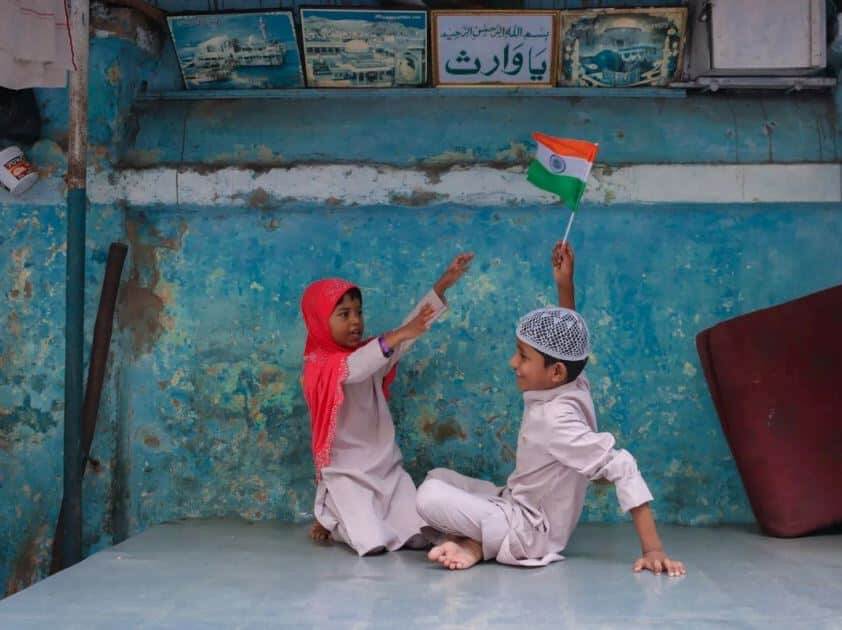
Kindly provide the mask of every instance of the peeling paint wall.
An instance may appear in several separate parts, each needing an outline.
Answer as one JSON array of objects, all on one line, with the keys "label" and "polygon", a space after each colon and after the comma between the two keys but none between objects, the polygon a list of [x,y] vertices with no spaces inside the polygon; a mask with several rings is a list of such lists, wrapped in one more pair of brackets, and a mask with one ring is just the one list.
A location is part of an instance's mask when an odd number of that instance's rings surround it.
[{"label": "peeling paint wall", "polygon": [[[86,283],[86,325],[89,341],[109,242],[121,239],[131,247],[119,299],[109,372],[84,493],[86,553],[171,518],[229,514],[290,520],[309,519],[314,492],[307,415],[297,381],[304,335],[297,304],[305,283],[325,275],[344,275],[363,286],[370,333],[392,328],[459,248],[478,253],[473,272],[450,295],[452,310],[402,363],[392,405],[407,468],[417,481],[430,468],[444,465],[501,482],[511,469],[522,402],[506,366],[518,315],[553,300],[547,255],[567,216],[521,182],[535,119],[571,135],[591,128],[602,137],[605,160],[574,230],[579,305],[593,330],[595,354],[589,373],[602,426],[635,454],[655,494],[658,519],[694,525],[751,520],[749,508],[705,387],[693,345],[694,333],[718,321],[842,282],[842,232],[836,114],[830,95],[649,100],[420,97],[412,101],[341,100],[268,102],[144,103],[131,112],[132,97],[144,80],[166,90],[179,75],[168,47],[160,60],[122,36],[93,39],[91,112],[92,164]],[[42,168],[43,180],[21,201],[0,196],[0,582],[8,594],[44,575],[61,494],[65,232],[62,183],[66,122],[64,90],[38,92],[46,136],[27,152]],[[612,489],[594,487],[584,517],[594,521],[620,520]]]},{"label": "peeling paint wall", "polygon": [[[137,225],[134,246],[144,252],[136,273],[155,279],[156,308],[130,325],[143,334],[124,368],[132,449],[131,530],[177,516],[236,513],[252,518],[307,518],[313,495],[307,420],[297,381],[304,334],[297,307],[301,290],[312,278],[345,275],[363,287],[368,329],[372,334],[395,327],[414,300],[427,290],[452,253],[465,248],[479,254],[472,273],[450,294],[451,311],[401,364],[392,405],[408,470],[418,481],[429,468],[444,465],[501,482],[511,469],[522,402],[506,365],[513,348],[513,324],[521,313],[553,301],[547,253],[564,222],[559,212],[539,207],[368,207],[336,210],[303,206],[264,211],[195,208],[180,213],[133,209],[128,223]],[[695,351],[694,333],[720,320],[842,282],[842,219],[839,206],[677,207],[614,205],[586,207],[575,228],[579,307],[589,320],[594,340],[593,365],[588,369],[602,426],[637,457],[656,498],[655,508],[659,519],[693,525],[751,520],[743,490],[708,396]],[[592,489],[584,518],[601,522],[621,519],[612,490]]]},{"label": "peeling paint wall", "polygon": [[[63,456],[64,348],[66,231],[63,178],[66,169],[67,117],[67,91],[63,89],[35,90],[43,121],[42,138],[25,152],[39,168],[41,181],[19,200],[0,190],[0,594],[14,593],[48,574],[51,548],[62,492]],[[126,121],[138,82],[158,61],[130,41],[111,36],[92,40],[89,107],[91,172],[109,170],[130,130]],[[122,351],[119,335],[112,348],[91,457],[83,484],[83,552],[87,554],[112,544],[122,531],[122,472],[118,465],[120,423],[116,421],[119,401],[117,386]],[[112,241],[125,239],[124,210],[121,204],[97,204],[90,207],[87,220],[85,320],[86,325],[85,356],[87,360],[108,247]]]},{"label": "peeling paint wall", "polygon": [[[53,205],[28,206],[0,202],[0,373],[0,551],[0,589],[9,595],[43,576],[49,567],[50,550],[62,492],[64,325],[64,280],[66,257],[64,207]],[[98,430],[91,454],[96,463],[88,467],[84,487],[85,551],[91,551],[111,544],[111,501],[114,463],[115,395],[111,373],[103,393]],[[104,205],[91,212],[88,219],[88,252],[86,258],[86,347],[90,346],[92,325],[109,242],[121,238],[123,218],[119,208]],[[120,351],[112,352],[112,370]]]},{"label": "peeling paint wall", "polygon": [[[330,98],[265,102],[254,100],[207,102],[200,101],[142,102],[137,109],[138,136],[122,158],[126,165],[140,167],[204,163],[219,168],[232,165],[285,166],[306,162],[368,163],[441,169],[460,164],[490,163],[503,166],[522,163],[536,125],[562,136],[585,137],[600,143],[600,163],[607,165],[693,163],[752,164],[832,161],[839,158],[833,104],[825,94],[743,96],[723,95],[694,95],[687,98],[630,98],[532,97],[521,95],[471,96],[470,91],[422,94],[410,99],[353,94],[346,99]],[[360,120],[376,121],[374,127],[347,123]],[[284,133],[266,133],[266,129],[284,129]]]}]

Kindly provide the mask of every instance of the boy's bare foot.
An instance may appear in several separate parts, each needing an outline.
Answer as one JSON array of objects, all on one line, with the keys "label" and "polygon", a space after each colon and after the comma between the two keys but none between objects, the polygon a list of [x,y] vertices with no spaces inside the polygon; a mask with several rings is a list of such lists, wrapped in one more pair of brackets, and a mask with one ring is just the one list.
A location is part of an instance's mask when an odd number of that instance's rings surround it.
[{"label": "boy's bare foot", "polygon": [[321,543],[327,543],[330,539],[330,532],[326,529],[316,520],[311,527],[309,532],[309,536],[313,541]]},{"label": "boy's bare foot", "polygon": [[483,559],[482,548],[480,543],[468,538],[450,538],[445,542],[436,546],[428,553],[428,558],[432,561],[437,562],[448,569],[455,570],[468,569]]}]

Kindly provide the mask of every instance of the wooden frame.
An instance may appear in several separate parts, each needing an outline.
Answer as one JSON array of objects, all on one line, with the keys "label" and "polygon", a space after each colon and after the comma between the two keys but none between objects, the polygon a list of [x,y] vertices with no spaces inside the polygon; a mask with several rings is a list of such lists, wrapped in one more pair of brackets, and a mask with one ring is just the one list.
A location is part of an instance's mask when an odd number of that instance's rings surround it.
[{"label": "wooden frame", "polygon": [[289,10],[267,10],[263,11],[236,11],[216,13],[187,13],[167,16],[167,21],[186,89],[280,89],[304,87],[304,77],[293,13]]},{"label": "wooden frame", "polygon": [[639,87],[666,86],[681,74],[686,36],[687,7],[653,7],[643,8],[590,9],[560,12],[559,25],[558,81],[560,85],[593,88]]},{"label": "wooden frame", "polygon": [[[439,87],[475,87],[492,86],[546,88],[555,85],[557,70],[558,30],[557,10],[443,10],[430,12],[433,85]],[[527,63],[526,72],[522,66]]]},{"label": "wooden frame", "polygon": [[[429,73],[429,19],[427,10],[354,7],[309,6],[301,8],[299,12],[304,69],[308,88],[366,88],[421,87],[427,85]],[[326,29],[329,22],[334,22],[341,32],[332,39],[323,37],[317,39],[313,37],[318,28]],[[390,22],[394,25],[388,34],[370,33],[367,40],[363,38],[367,25],[375,32]],[[324,21],[324,25],[315,26],[315,20]],[[357,20],[351,19],[354,14],[361,17]]]}]

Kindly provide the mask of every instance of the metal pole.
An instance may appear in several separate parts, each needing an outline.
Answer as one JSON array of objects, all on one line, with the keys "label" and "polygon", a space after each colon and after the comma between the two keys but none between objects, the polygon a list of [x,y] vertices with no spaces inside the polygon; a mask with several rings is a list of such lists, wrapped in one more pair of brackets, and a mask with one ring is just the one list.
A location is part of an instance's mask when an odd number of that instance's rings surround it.
[{"label": "metal pole", "polygon": [[65,519],[62,554],[64,568],[81,561],[82,503],[81,421],[83,392],[84,267],[87,201],[86,194],[87,125],[89,26],[89,0],[70,0],[70,29],[74,66],[70,76],[69,98],[70,102],[67,210],[67,254],[66,289],[64,450],[64,497]]}]

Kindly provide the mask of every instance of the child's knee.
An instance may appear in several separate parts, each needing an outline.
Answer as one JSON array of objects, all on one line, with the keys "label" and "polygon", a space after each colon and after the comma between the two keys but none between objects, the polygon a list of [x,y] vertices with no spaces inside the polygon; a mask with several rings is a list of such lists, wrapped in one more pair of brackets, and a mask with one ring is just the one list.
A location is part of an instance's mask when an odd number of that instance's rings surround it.
[{"label": "child's knee", "polygon": [[429,522],[431,516],[434,520],[436,514],[440,511],[442,504],[443,491],[446,485],[445,483],[436,479],[431,479],[428,475],[428,479],[423,482],[418,488],[416,496],[416,508],[420,516]]},{"label": "child's knee", "polygon": [[446,477],[453,472],[449,469],[442,467],[438,467],[440,468],[435,468],[429,471],[426,476],[425,481],[436,480],[440,481],[444,481],[448,478]]}]

